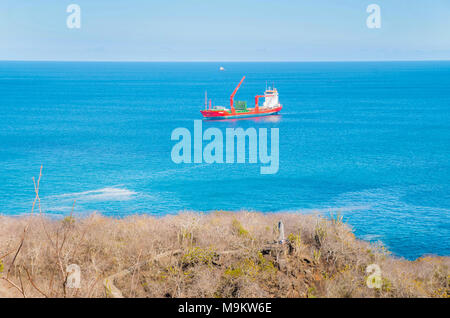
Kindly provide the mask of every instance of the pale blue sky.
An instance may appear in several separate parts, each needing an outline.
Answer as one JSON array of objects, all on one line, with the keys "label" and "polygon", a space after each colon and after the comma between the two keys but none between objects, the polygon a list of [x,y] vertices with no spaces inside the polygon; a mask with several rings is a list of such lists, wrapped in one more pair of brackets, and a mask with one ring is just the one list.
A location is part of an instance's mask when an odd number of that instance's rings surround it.
[{"label": "pale blue sky", "polygon": [[[270,0],[159,0],[0,0],[0,60],[91,60],[152,61],[311,61],[334,60],[397,60],[450,59],[450,0]],[[382,29],[369,29],[366,25],[366,7],[373,2],[381,7]],[[68,29],[66,25],[66,8],[71,2],[81,6],[81,29]]]}]

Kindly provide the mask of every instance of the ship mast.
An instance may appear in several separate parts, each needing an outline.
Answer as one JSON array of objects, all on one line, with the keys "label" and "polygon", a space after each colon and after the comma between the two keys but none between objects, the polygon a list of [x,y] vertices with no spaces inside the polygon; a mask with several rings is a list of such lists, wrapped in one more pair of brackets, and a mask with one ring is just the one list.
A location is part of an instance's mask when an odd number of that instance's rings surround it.
[{"label": "ship mast", "polygon": [[243,76],[243,77],[233,92],[230,97],[230,106],[232,113],[235,113],[234,104],[234,100],[233,100],[235,95],[245,78],[245,76]]}]

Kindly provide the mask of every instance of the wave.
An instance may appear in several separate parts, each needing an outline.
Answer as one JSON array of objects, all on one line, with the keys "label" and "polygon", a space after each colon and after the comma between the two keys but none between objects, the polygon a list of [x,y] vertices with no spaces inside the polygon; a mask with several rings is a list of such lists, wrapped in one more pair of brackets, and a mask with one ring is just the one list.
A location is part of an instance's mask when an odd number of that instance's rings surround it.
[{"label": "wave", "polygon": [[361,239],[362,239],[366,241],[371,241],[371,242],[375,241],[379,241],[382,237],[382,235],[376,234],[364,234],[366,235],[361,235]]},{"label": "wave", "polygon": [[109,187],[81,192],[68,193],[59,195],[49,196],[48,199],[60,199],[74,201],[72,200],[81,201],[125,201],[133,199],[137,194],[136,192],[130,190],[125,188]]}]

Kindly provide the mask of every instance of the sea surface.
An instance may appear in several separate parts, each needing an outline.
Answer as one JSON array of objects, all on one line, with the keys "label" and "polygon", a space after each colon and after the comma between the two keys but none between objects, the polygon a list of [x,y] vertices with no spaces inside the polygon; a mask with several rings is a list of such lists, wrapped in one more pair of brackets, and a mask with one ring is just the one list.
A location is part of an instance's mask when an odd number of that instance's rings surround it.
[{"label": "sea surface", "polygon": [[[119,217],[134,214],[164,215],[186,210],[205,211],[219,210],[334,214],[340,213],[359,238],[382,242],[397,256],[413,259],[425,254],[450,255],[450,62],[260,63],[132,63],[62,62],[0,62],[0,214],[11,215],[30,213],[34,197],[33,176],[37,180],[41,164],[43,168],[39,189],[42,212],[57,217],[70,213],[75,202],[74,215],[83,215],[94,212]],[[273,175],[260,175],[260,164],[175,164],[171,159],[173,129],[184,126],[193,132],[193,121],[201,118],[200,109],[204,107],[205,89],[215,105],[229,105],[229,96],[243,75],[247,77],[236,96],[236,100],[247,100],[250,105],[254,102],[254,95],[263,93],[267,85],[278,88],[283,109],[280,115],[256,119],[203,122],[203,128],[279,128],[279,172]]]}]

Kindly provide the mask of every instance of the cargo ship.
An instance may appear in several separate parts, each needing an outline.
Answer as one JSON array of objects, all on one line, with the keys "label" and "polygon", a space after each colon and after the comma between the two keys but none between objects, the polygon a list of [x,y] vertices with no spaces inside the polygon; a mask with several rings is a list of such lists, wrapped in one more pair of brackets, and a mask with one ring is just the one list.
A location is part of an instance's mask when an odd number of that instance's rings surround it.
[{"label": "cargo ship", "polygon": [[[266,89],[264,95],[255,95],[255,106],[252,108],[247,108],[247,102],[243,101],[235,101],[234,97],[245,78],[245,75],[239,83],[233,92],[230,97],[230,109],[223,106],[212,106],[212,102],[210,99],[208,108],[208,100],[206,92],[205,95],[205,109],[200,111],[205,119],[231,119],[264,116],[279,114],[283,106],[279,103],[278,90],[274,87]],[[259,102],[260,97],[265,99],[263,103],[260,107]]]}]

